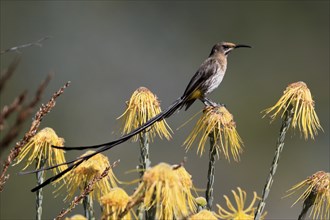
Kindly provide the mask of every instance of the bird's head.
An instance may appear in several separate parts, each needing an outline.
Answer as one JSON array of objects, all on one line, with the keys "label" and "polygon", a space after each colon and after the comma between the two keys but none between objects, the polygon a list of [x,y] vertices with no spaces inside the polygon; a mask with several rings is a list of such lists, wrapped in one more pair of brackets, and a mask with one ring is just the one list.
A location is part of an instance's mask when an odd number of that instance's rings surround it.
[{"label": "bird's head", "polygon": [[240,44],[236,44],[228,42],[222,42],[215,44],[212,49],[210,56],[215,54],[220,53],[226,56],[233,50],[237,48],[243,47],[250,48],[251,48],[251,46]]}]

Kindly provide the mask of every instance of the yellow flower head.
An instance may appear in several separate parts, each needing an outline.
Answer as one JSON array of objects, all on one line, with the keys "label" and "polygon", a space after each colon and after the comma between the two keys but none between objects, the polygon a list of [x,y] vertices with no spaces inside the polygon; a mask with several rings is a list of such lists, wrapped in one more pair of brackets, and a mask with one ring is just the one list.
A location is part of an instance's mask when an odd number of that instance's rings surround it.
[{"label": "yellow flower head", "polygon": [[[26,165],[23,169],[25,169],[35,161],[37,161],[37,165],[36,168],[38,169],[40,168],[41,160],[44,159],[48,162],[48,166],[52,166],[66,162],[64,155],[64,151],[59,149],[52,148],[52,145],[57,146],[64,146],[64,139],[57,136],[54,130],[51,128],[46,127],[40,131],[22,148],[20,153],[16,159],[15,165],[21,162],[23,158],[28,157]],[[60,166],[56,169],[53,169],[55,173],[60,172],[67,168],[65,164],[64,166]]]},{"label": "yellow flower head", "polygon": [[292,111],[293,113],[292,123],[291,124],[293,128],[298,127],[303,134],[305,139],[307,139],[309,135],[313,140],[315,135],[317,135],[317,130],[323,130],[321,126],[317,115],[314,109],[314,102],[311,95],[310,91],[307,86],[304,82],[297,82],[289,85],[284,92],[283,96],[279,100],[274,106],[269,108],[263,111],[267,114],[274,112],[271,117],[273,121],[279,113],[283,117],[287,111]]},{"label": "yellow flower head", "polygon": [[[232,204],[227,196],[224,196],[229,211],[226,210],[219,205],[217,203],[218,211],[218,217],[222,219],[241,220],[253,220],[254,218],[255,209],[254,205],[258,197],[257,196],[256,192],[254,192],[254,196],[250,204],[247,208],[244,208],[246,200],[246,192],[242,190],[238,186],[238,194],[233,190],[232,190],[237,208],[235,208],[233,204]],[[266,213],[262,216],[262,220],[265,217]]]},{"label": "yellow flower head", "polygon": [[192,194],[191,191],[193,187],[192,177],[191,176],[186,170],[183,166],[174,166],[174,172],[176,172],[179,177],[180,181],[182,185],[182,189],[184,192],[189,208],[191,211],[195,211],[196,207],[196,203],[195,199]]},{"label": "yellow flower head", "polygon": [[293,205],[299,201],[303,201],[312,200],[313,206],[312,210],[310,214],[311,216],[313,212],[313,219],[329,219],[330,213],[330,174],[323,171],[319,171],[314,174],[303,181],[293,186],[288,192],[290,192],[288,196],[294,193],[304,187],[307,186],[306,190],[303,193],[295,202]]},{"label": "yellow flower head", "polygon": [[185,191],[179,177],[170,165],[163,163],[161,163],[145,171],[141,183],[133,196],[134,198],[143,194],[144,197],[143,202],[146,210],[154,207],[156,211],[155,219],[181,219],[188,215],[189,210],[188,209],[189,206],[186,199]]},{"label": "yellow flower head", "polygon": [[65,220],[87,220],[87,218],[85,216],[78,214],[76,215],[75,215],[70,218],[66,217],[68,218],[65,218]]},{"label": "yellow flower head", "polygon": [[[103,207],[103,218],[101,219],[119,219],[119,214],[122,213],[125,209],[129,201],[131,200],[127,193],[122,189],[117,187],[110,189],[110,192],[101,197],[101,203]],[[122,217],[123,219],[130,220],[131,218],[131,213],[129,212],[124,216]]]},{"label": "yellow flower head", "polygon": [[236,123],[234,122],[232,114],[223,106],[219,106],[213,107],[209,106],[204,109],[202,117],[198,121],[195,127],[184,143],[187,150],[191,147],[193,143],[200,133],[201,137],[198,146],[197,154],[198,152],[201,156],[205,150],[205,144],[208,137],[212,137],[214,140],[214,146],[210,147],[215,147],[219,157],[219,150],[224,154],[225,158],[229,160],[229,149],[235,161],[239,161],[239,155],[242,151],[242,141],[236,129]]},{"label": "yellow flower head", "polygon": [[196,214],[193,215],[188,218],[188,220],[204,220],[202,219],[207,220],[217,220],[217,219],[213,213],[214,212],[209,211],[204,209],[205,210],[202,210]]},{"label": "yellow flower head", "polygon": [[[110,167],[110,163],[107,157],[100,153],[83,162],[65,176],[66,183],[63,183],[62,187],[66,186],[68,193],[66,199],[71,199],[77,190],[83,191],[87,184],[96,176],[100,176],[104,170],[108,167]],[[111,169],[109,170],[108,176],[104,178],[99,181],[94,185],[94,189],[89,195],[92,200],[95,195],[97,199],[100,200],[101,196],[109,192],[112,187],[116,187],[118,181]],[[89,151],[81,156],[85,156],[95,152],[93,151]]]},{"label": "yellow flower head", "polygon": [[[144,87],[141,87],[135,91],[132,95],[130,99],[127,103],[127,109],[118,119],[123,117],[124,121],[123,133],[126,134],[139,127],[145,123],[149,120],[157,115],[161,112],[160,104],[156,96],[151,91]],[[162,121],[157,122],[148,130],[151,140],[157,135],[161,138],[165,137],[166,139],[170,139],[171,137],[169,130],[172,131],[168,125],[164,120],[160,120]],[[139,140],[136,135],[133,139],[135,141]]]}]

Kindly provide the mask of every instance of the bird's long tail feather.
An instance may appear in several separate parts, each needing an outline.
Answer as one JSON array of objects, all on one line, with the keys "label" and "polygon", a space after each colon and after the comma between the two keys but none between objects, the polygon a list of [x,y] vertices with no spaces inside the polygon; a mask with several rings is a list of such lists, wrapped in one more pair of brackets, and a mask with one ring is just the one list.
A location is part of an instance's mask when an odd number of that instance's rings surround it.
[{"label": "bird's long tail feather", "polygon": [[164,111],[152,118],[144,124],[131,132],[114,141],[109,142],[101,144],[89,146],[69,147],[53,146],[51,147],[58,149],[69,151],[70,150],[78,150],[95,149],[102,148],[100,147],[111,145],[111,146],[115,146],[126,141],[135,135],[145,130],[151,126],[155,123],[171,116],[177,109],[181,108],[184,102],[184,98],[179,98],[169,107]]},{"label": "bird's long tail feather", "polygon": [[[92,153],[88,155],[72,160],[68,162],[49,167],[42,168],[37,170],[24,172],[19,174],[27,174],[39,172],[44,170],[48,170],[56,168],[65,165],[69,165],[67,168],[56,175],[46,180],[41,184],[32,189],[31,191],[34,192],[55,181],[59,179],[68,172],[76,167],[83,162],[89,159],[95,155],[102,152],[106,151],[126,141],[135,135],[141,132],[151,126],[155,123],[159,121],[172,115],[175,111],[183,106],[185,102],[185,99],[179,98],[166,110],[151,119],[142,126],[123,136],[119,139],[114,141],[103,144],[85,147],[75,148],[73,149],[87,149],[100,148]],[[74,148],[66,148],[60,147],[65,150],[72,149]],[[54,148],[60,148],[59,146]]]}]

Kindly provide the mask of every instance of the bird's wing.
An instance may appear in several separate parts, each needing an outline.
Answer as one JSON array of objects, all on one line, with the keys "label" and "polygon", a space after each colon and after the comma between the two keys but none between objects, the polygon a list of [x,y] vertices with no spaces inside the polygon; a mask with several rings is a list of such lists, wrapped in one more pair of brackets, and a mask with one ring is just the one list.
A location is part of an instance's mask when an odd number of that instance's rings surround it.
[{"label": "bird's wing", "polygon": [[219,65],[216,59],[212,58],[209,58],[204,61],[195,74],[190,81],[183,95],[183,97],[189,97],[192,93],[201,88],[204,82],[218,70],[219,66]]}]

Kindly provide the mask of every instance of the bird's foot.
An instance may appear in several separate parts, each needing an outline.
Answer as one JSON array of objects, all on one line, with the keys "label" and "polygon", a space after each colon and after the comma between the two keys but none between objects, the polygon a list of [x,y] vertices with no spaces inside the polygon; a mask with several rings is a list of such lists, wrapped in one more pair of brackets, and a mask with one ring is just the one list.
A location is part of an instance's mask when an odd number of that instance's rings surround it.
[{"label": "bird's foot", "polygon": [[205,97],[205,98],[202,99],[202,103],[203,102],[205,106],[210,106],[214,107],[218,106],[218,104],[209,99]]},{"label": "bird's foot", "polygon": [[205,106],[220,107],[226,107],[226,105],[221,103],[216,103],[211,100],[210,99],[205,97],[205,98],[202,99],[202,103],[203,102]]}]

